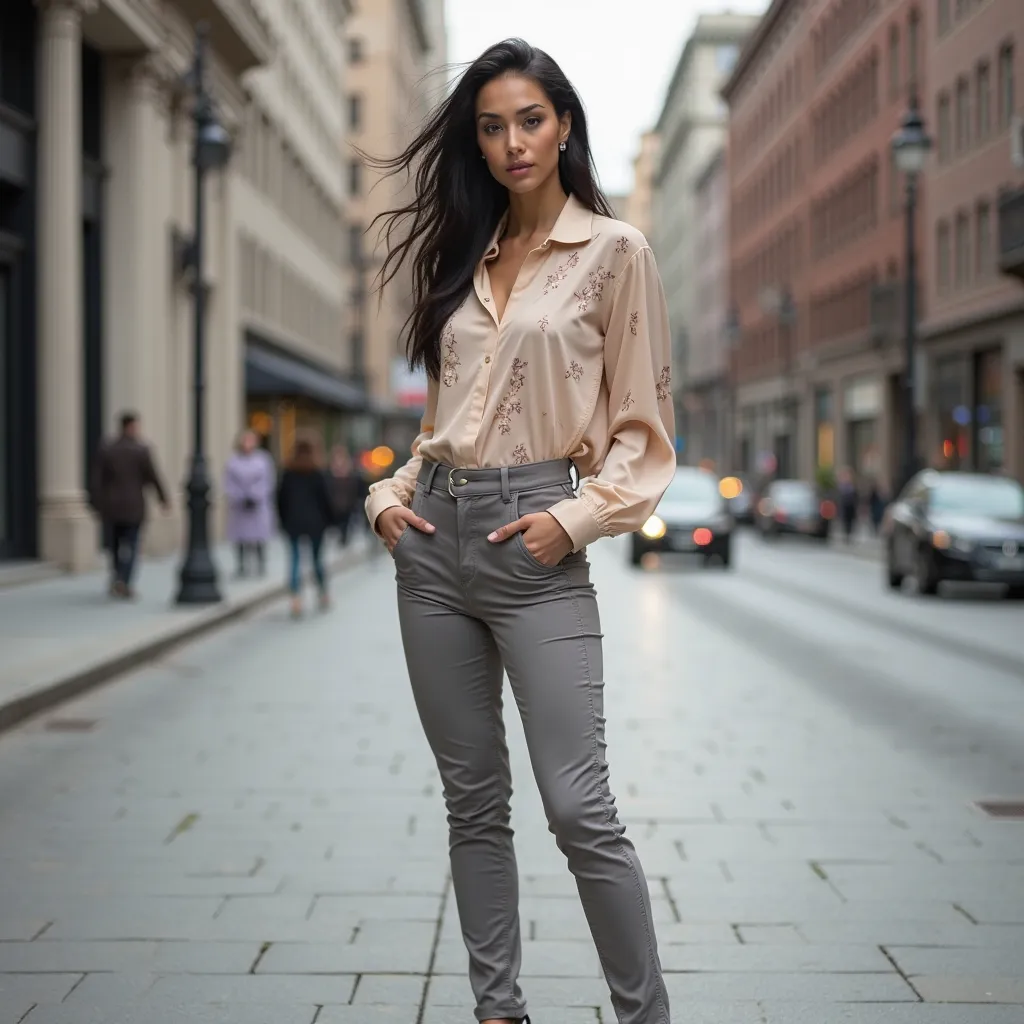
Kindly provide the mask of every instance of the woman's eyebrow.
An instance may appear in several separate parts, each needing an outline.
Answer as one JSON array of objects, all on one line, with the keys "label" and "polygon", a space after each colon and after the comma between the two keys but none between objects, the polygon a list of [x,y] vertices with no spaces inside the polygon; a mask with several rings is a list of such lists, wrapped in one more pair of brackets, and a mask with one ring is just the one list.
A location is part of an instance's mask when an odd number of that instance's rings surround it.
[{"label": "woman's eyebrow", "polygon": [[[543,108],[543,104],[539,103],[535,103],[520,109],[515,112],[516,116],[521,116],[535,109]],[[485,112],[478,113],[478,119],[482,118],[501,119],[501,115],[491,112]]]}]

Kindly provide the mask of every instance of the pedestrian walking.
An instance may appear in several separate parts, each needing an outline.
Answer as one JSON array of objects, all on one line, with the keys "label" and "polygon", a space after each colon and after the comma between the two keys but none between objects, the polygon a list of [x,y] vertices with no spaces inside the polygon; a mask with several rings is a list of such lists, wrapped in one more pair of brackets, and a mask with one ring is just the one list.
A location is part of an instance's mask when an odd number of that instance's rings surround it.
[{"label": "pedestrian walking", "polygon": [[418,192],[406,208],[385,215],[388,227],[412,218],[418,229],[391,245],[380,274],[383,287],[410,262],[415,297],[406,338],[412,363],[425,365],[428,378],[426,412],[410,460],[389,479],[374,484],[366,503],[368,517],[394,558],[402,636],[414,698],[443,782],[450,829],[451,869],[478,1020],[495,1024],[529,1021],[520,982],[521,948],[517,871],[510,820],[511,775],[502,714],[502,671],[508,672],[550,828],[575,878],[620,1024],[669,1024],[669,1006],[652,920],[649,889],[636,851],[617,818],[606,757],[601,626],[585,548],[594,540],[638,529],[654,510],[676,469],[666,304],[651,248],[636,229],[615,220],[594,179],[585,112],[578,96],[552,57],[515,38],[491,47],[470,66],[404,153],[378,165],[397,174],[417,169]]},{"label": "pedestrian walking", "polygon": [[124,411],[119,418],[119,433],[117,437],[104,443],[95,458],[90,481],[90,502],[102,520],[105,545],[110,553],[110,578],[109,591],[111,596],[127,599],[134,597],[132,584],[146,511],[145,492],[148,486],[154,490],[163,509],[170,510],[167,493],[156,470],[150,448],[139,439],[141,426],[138,414]]},{"label": "pedestrian walking", "polygon": [[838,474],[837,494],[839,513],[846,543],[852,543],[854,530],[859,510],[859,493],[852,470],[848,467],[843,467]]},{"label": "pedestrian walking", "polygon": [[871,484],[868,499],[868,505],[870,518],[874,535],[879,535],[886,508],[888,503],[884,492],[877,478],[873,478]]},{"label": "pedestrian walking", "polygon": [[263,577],[266,567],[266,545],[271,538],[273,527],[273,506],[277,474],[271,455],[259,446],[256,434],[250,430],[245,430],[239,435],[235,452],[228,458],[223,475],[223,486],[228,508],[226,537],[236,548],[238,578],[246,576],[249,563],[254,556],[258,574]]},{"label": "pedestrian walking", "polygon": [[292,616],[298,617],[302,615],[301,578],[302,549],[307,544],[317,585],[320,609],[325,611],[329,606],[328,584],[322,556],[323,537],[333,518],[326,474],[320,464],[316,445],[311,439],[301,438],[296,441],[293,455],[282,475],[278,486],[277,499],[278,515],[282,530],[288,538],[290,555],[289,582]]},{"label": "pedestrian walking", "polygon": [[348,542],[352,517],[358,505],[361,487],[361,482],[352,458],[347,448],[342,445],[336,445],[332,449],[328,480],[330,487],[334,524],[338,531],[340,546],[345,547]]}]

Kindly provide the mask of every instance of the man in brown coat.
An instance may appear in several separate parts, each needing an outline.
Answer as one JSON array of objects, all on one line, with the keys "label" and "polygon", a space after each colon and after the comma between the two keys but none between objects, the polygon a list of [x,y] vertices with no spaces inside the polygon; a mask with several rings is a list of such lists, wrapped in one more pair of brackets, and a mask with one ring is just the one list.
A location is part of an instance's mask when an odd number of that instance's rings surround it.
[{"label": "man in brown coat", "polygon": [[120,416],[120,436],[103,444],[94,462],[90,490],[91,503],[102,519],[106,541],[111,553],[111,595],[119,597],[132,597],[131,581],[136,561],[141,530],[146,514],[145,490],[148,485],[154,489],[164,510],[170,508],[166,492],[156,471],[149,448],[139,438],[139,419],[136,413],[126,412]]}]

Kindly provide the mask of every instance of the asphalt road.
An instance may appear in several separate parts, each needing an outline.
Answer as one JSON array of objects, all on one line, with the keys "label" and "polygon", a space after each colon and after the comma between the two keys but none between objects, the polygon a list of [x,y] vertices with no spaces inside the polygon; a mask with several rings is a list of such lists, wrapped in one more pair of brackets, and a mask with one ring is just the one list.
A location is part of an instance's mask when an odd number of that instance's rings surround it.
[{"label": "asphalt road", "polygon": [[[624,542],[602,543],[592,552],[606,638],[606,699],[613,789],[650,878],[675,1021],[699,1024],[1020,1024],[1024,1019],[1024,823],[990,819],[973,804],[988,797],[1024,800],[1024,617],[1019,606],[972,594],[930,599],[887,592],[877,563],[800,543],[768,545],[743,535],[729,573],[664,562],[630,571]],[[0,1024],[97,1024],[191,1022],[229,1024],[457,1024],[473,1020],[463,952],[447,875],[446,830],[438,780],[408,693],[397,632],[390,561],[384,556],[335,580],[335,610],[294,624],[279,605],[0,738]],[[509,711],[524,933],[524,983],[534,1024],[614,1024],[574,887],[543,821],[516,715]]]}]

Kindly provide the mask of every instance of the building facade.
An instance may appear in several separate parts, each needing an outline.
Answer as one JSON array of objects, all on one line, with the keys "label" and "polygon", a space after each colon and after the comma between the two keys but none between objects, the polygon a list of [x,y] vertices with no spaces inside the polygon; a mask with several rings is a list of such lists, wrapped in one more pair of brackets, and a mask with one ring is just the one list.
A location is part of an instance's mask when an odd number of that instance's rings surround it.
[{"label": "building facade", "polygon": [[[914,0],[773,0],[724,91],[730,106],[730,288],[740,330],[735,354],[738,447],[742,470],[815,478],[843,463],[888,488],[897,476],[903,417],[901,302],[904,270],[903,178],[892,161],[890,141],[912,94],[925,95],[927,81],[925,53],[930,9]],[[930,182],[923,180],[918,201],[927,203]]]},{"label": "building facade", "polygon": [[641,136],[639,148],[633,162],[633,187],[625,201],[621,218],[642,232],[649,239],[653,229],[653,217],[654,179],[657,168],[660,136],[654,131],[647,131]]},{"label": "building facade", "polygon": [[[1001,194],[1024,184],[1024,168],[1012,162],[1014,147],[1021,154],[1017,83],[1024,80],[1024,6],[1012,0],[984,0],[970,4],[938,3],[928,51],[928,120],[935,147],[929,172],[924,248],[927,315],[921,333],[929,363],[922,383],[928,399],[923,427],[923,454],[931,464],[982,471],[1005,471],[1024,479],[1024,290],[1019,279],[1000,274],[999,214]],[[1010,254],[1024,237],[1015,227],[1011,205],[1008,237]]]},{"label": "building facade", "polygon": [[[172,515],[153,518],[146,536],[149,551],[172,551],[182,543],[182,488],[192,447],[193,313],[190,243],[194,230],[192,90],[189,80],[197,19],[210,26],[206,81],[221,122],[234,137],[234,158],[225,170],[208,174],[203,288],[207,296],[206,446],[214,481],[246,416],[247,396],[314,405],[320,414],[360,406],[359,392],[345,383],[345,289],[339,185],[343,0],[176,0],[158,5],[122,0],[7,0],[0,29],[0,193],[0,558],[39,558],[74,571],[95,565],[101,540],[86,497],[91,459],[121,409],[137,409],[174,498]],[[283,453],[281,409],[251,410]]]},{"label": "building facade", "polygon": [[381,294],[376,283],[384,256],[378,215],[409,202],[412,184],[403,177],[386,178],[361,155],[377,159],[394,157],[407,146],[430,109],[443,97],[448,83],[444,69],[447,59],[443,0],[362,0],[345,28],[348,57],[346,137],[353,144],[346,149],[346,174],[348,185],[348,258],[352,267],[350,351],[383,423],[382,440],[396,451],[406,451],[416,433],[426,393],[426,375],[409,371],[400,334],[411,309],[411,280],[407,266]]},{"label": "building facade", "polygon": [[688,422],[687,449],[688,461],[697,464],[707,460],[724,472],[732,471],[735,456],[732,441],[732,394],[729,355],[730,335],[728,329],[729,276],[728,249],[728,171],[725,147],[716,150],[696,180],[693,234],[700,257],[694,268],[695,293],[698,299],[693,310],[688,363],[688,378],[683,400]]},{"label": "building facade", "polygon": [[726,140],[728,111],[719,90],[732,70],[742,46],[759,19],[753,16],[725,13],[699,16],[693,32],[684,47],[670,83],[655,131],[660,139],[654,185],[650,239],[666,289],[670,321],[673,333],[674,399],[676,406],[677,441],[683,461],[689,461],[689,418],[684,397],[689,386],[691,341],[696,297],[696,269],[700,258],[693,230],[696,182],[710,159]]}]

